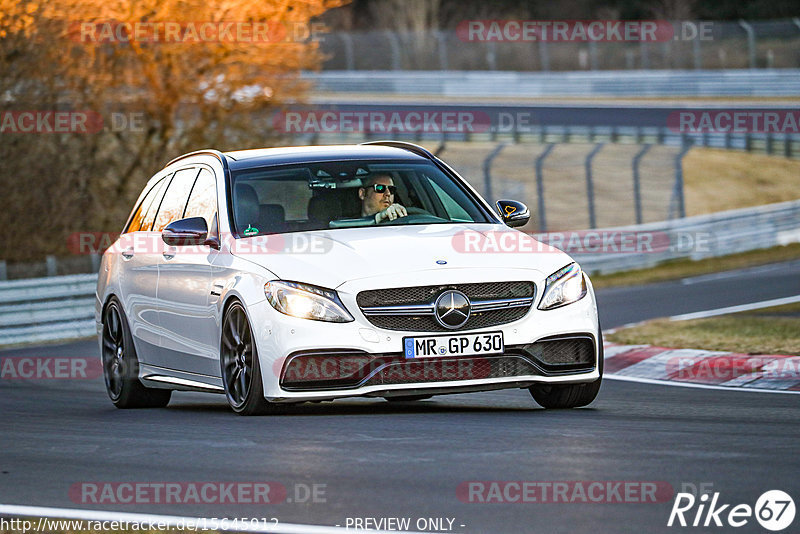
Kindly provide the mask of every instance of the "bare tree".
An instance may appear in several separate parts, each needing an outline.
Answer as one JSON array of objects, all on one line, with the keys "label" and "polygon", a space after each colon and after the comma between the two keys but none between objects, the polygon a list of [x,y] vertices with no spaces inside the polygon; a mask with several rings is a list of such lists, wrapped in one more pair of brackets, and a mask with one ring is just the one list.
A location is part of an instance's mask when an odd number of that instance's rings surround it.
[{"label": "bare tree", "polygon": [[425,65],[414,62],[416,58],[435,57],[437,44],[433,31],[440,27],[442,0],[379,0],[369,5],[371,16],[378,28],[389,29],[399,32],[403,36],[402,41],[408,52],[405,56],[405,68],[421,68]]}]

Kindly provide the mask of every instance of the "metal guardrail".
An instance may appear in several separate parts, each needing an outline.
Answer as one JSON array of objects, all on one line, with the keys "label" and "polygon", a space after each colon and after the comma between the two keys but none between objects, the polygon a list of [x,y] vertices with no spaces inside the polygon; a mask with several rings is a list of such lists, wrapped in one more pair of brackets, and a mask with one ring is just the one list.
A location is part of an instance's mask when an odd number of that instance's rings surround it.
[{"label": "metal guardrail", "polygon": [[97,283],[97,274],[75,275],[17,280],[0,283],[0,345],[11,345],[20,343],[52,341],[91,336],[95,333],[94,312],[94,295]]},{"label": "metal guardrail", "polygon": [[[750,68],[755,69],[794,68],[800,67],[796,50],[800,35],[800,18],[770,20],[706,21],[666,21],[671,29],[660,23],[661,30],[669,31],[656,42],[636,39],[631,40],[567,38],[559,39],[533,37],[520,39],[481,32],[474,34],[468,31],[469,23],[482,21],[456,21],[457,28],[414,31],[400,31],[391,29],[360,31],[340,31],[319,35],[321,51],[325,57],[322,70],[403,70],[548,71],[662,69],[685,70]],[[502,21],[495,21],[497,30],[501,31]]]},{"label": "metal guardrail", "polygon": [[660,97],[664,96],[707,97],[716,96],[739,97],[797,97],[800,93],[800,68],[759,70],[738,69],[734,70],[583,71],[556,72],[450,71],[327,71],[303,74],[304,78],[313,82],[317,92],[350,93],[379,93],[403,95],[438,95],[446,97],[529,97]]},{"label": "metal guardrail", "polygon": [[605,274],[623,271],[653,267],[665,261],[686,258],[694,260],[732,254],[800,242],[800,200],[749,208],[733,210],[661,222],[602,229],[605,234],[648,234],[655,239],[669,244],[664,250],[648,253],[632,253],[574,254],[575,259],[589,272]]},{"label": "metal guardrail", "polygon": [[[674,248],[655,253],[636,253],[574,254],[575,259],[590,273],[607,273],[651,267],[663,261],[681,258],[701,259],[705,257],[725,255],[800,241],[800,200],[757,207],[735,210],[668,221],[599,230],[595,232],[641,233],[648,232],[665,234]],[[86,274],[21,280],[0,283],[0,345],[61,340],[95,335],[94,312],[94,296],[97,274]],[[707,246],[682,246],[680,241],[688,236],[700,237]]]}]

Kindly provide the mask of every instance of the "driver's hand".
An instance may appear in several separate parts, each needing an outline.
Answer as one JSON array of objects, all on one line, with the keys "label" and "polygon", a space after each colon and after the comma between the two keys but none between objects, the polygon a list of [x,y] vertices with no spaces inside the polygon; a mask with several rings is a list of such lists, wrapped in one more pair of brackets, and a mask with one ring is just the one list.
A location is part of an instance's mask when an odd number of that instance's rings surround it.
[{"label": "driver's hand", "polygon": [[397,203],[391,205],[387,208],[377,213],[375,216],[376,223],[380,223],[385,220],[392,221],[399,217],[403,217],[407,216],[407,212],[405,207]]}]

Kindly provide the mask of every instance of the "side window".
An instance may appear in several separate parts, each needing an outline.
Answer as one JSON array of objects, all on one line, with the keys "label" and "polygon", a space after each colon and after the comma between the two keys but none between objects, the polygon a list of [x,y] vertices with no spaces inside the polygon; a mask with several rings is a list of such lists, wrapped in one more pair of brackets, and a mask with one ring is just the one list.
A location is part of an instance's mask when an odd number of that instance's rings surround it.
[{"label": "side window", "polygon": [[183,218],[196,217],[203,217],[206,221],[209,230],[211,230],[213,218],[217,210],[217,198],[216,181],[213,173],[207,169],[203,168],[200,171],[190,195]]},{"label": "side window", "polygon": [[158,211],[153,228],[153,232],[161,232],[169,223],[182,218],[188,197],[193,185],[197,172],[197,168],[190,168],[177,171],[167,189]]},{"label": "side window", "polygon": [[165,188],[169,184],[171,175],[161,180],[154,189],[155,193],[152,200],[147,208],[147,210],[143,218],[141,226],[139,230],[142,231],[150,231],[154,221],[156,212],[162,200]]},{"label": "side window", "polygon": [[448,193],[443,190],[439,184],[429,178],[428,177],[430,185],[431,185],[438,196],[451,220],[470,221],[474,220]]},{"label": "side window", "polygon": [[137,208],[130,222],[124,233],[134,232],[139,231],[142,226],[143,220],[156,194],[163,186],[164,178],[152,186]]}]

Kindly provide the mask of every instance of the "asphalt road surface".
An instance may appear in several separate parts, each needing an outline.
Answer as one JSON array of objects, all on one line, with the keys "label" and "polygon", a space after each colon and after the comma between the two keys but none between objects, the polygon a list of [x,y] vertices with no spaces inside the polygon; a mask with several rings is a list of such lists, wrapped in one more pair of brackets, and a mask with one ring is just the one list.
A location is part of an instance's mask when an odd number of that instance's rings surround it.
[{"label": "asphalt road surface", "polygon": [[[391,404],[381,400],[353,400],[299,406],[280,416],[241,418],[230,413],[222,396],[178,392],[166,410],[117,411],[105,395],[101,379],[32,381],[0,380],[0,503],[208,517],[276,518],[282,522],[345,526],[357,518],[409,518],[412,531],[420,518],[452,519],[452,532],[643,532],[703,529],[666,527],[675,493],[690,484],[719,492],[719,504],[753,504],[764,491],[780,488],[800,503],[800,459],[797,454],[800,396],[674,387],[606,380],[597,400],[589,408],[567,411],[539,410],[526,390],[445,396],[418,403]],[[709,277],[598,293],[604,328],[649,318],[799,294],[800,280],[796,262]],[[92,504],[73,491],[79,483],[262,482],[277,482],[287,489],[287,501],[276,504]],[[471,481],[482,481],[488,490],[492,481],[535,481],[551,488],[559,481],[578,481],[586,489],[593,482],[655,483],[669,491],[652,502],[479,503],[462,501],[458,488]],[[99,352],[94,341],[2,351],[0,356],[94,356]],[[752,517],[738,532],[765,532]],[[305,491],[317,484],[316,503]],[[685,517],[693,521],[697,505]]]}]

